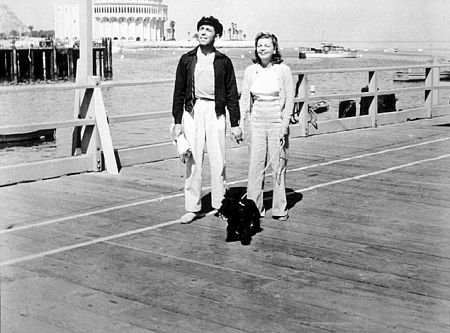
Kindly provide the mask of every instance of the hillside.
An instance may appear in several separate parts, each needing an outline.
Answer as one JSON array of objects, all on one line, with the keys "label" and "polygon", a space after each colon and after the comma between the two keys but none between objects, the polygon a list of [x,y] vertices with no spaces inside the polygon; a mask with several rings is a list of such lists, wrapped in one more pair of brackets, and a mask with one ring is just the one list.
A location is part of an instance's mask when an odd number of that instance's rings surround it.
[{"label": "hillside", "polygon": [[8,34],[13,30],[24,32],[28,31],[28,30],[27,26],[18,19],[14,12],[11,11],[8,6],[5,5],[0,3],[0,33],[4,33]]}]

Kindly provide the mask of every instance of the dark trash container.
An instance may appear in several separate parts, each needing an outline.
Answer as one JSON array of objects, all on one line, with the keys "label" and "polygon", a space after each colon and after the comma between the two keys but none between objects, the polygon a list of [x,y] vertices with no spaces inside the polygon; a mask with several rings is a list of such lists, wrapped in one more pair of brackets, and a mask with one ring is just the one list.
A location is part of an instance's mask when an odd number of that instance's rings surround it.
[{"label": "dark trash container", "polygon": [[[395,94],[388,94],[384,95],[378,95],[378,113],[391,112],[396,111],[396,103],[397,99]],[[373,97],[361,97],[360,104],[360,114],[361,116],[369,114],[369,108]],[[368,92],[369,90],[367,86],[366,86],[361,89],[361,92]]]},{"label": "dark trash container", "polygon": [[354,117],[356,116],[356,101],[354,100],[344,100],[339,103],[339,118]]}]

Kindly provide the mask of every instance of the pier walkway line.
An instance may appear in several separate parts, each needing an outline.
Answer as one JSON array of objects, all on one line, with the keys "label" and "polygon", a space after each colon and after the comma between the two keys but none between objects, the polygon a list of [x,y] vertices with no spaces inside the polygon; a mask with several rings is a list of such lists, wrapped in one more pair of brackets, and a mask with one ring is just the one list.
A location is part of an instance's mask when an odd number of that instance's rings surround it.
[{"label": "pier walkway line", "polygon": [[[285,222],[271,220],[270,210],[262,222],[263,231],[255,235],[249,246],[225,242],[226,222],[205,212],[204,216],[188,225],[181,225],[177,220],[184,212],[183,205],[184,165],[175,159],[123,168],[118,176],[101,173],[80,174],[47,180],[0,187],[1,332],[385,332],[450,332],[450,115],[393,125],[292,139],[290,143],[287,179],[290,219]],[[248,151],[244,145],[227,151],[228,187],[245,189]],[[265,205],[270,208],[271,180],[268,176]],[[205,188],[205,207],[210,202]],[[204,185],[210,184],[207,173]]]}]

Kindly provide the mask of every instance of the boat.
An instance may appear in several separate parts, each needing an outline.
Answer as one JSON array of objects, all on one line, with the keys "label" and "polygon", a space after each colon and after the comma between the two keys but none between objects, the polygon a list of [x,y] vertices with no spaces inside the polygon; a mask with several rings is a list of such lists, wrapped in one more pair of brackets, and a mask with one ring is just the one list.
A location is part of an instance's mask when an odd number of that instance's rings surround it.
[{"label": "boat", "polygon": [[[405,81],[409,82],[418,81],[424,81],[425,79],[425,69],[423,68],[417,68],[410,69],[412,68],[409,69],[400,71],[396,71],[393,76],[393,80],[396,81]],[[440,80],[450,80],[450,70],[440,71]]]},{"label": "boat", "polygon": [[308,104],[308,111],[312,111],[316,113],[317,114],[322,113],[328,111],[329,107],[329,103],[325,100],[321,100],[311,104]]},{"label": "boat", "polygon": [[310,58],[355,58],[359,57],[359,50],[344,49],[344,47],[335,45],[332,43],[321,43],[321,48],[317,48],[299,47],[299,59]]},{"label": "boat", "polygon": [[32,141],[51,141],[55,140],[56,128],[50,129],[44,129],[30,132],[22,133],[0,134],[0,144],[12,144],[21,142]]},{"label": "boat", "polygon": [[[316,102],[308,104],[308,114],[310,115],[310,119],[309,122],[311,122],[313,126],[317,129],[317,114],[325,112],[329,110],[329,105],[328,101],[324,100],[321,100]],[[297,124],[299,121],[299,117],[301,109],[299,108],[299,104],[295,103],[294,107],[294,111],[290,119],[290,124]]]}]

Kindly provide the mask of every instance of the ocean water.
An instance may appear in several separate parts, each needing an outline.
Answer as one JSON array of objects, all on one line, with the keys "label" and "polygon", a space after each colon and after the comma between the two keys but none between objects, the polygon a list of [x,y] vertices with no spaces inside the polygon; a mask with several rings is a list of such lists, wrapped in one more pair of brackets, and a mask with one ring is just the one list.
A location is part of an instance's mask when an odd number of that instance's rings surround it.
[{"label": "ocean water", "polygon": [[[391,43],[340,43],[345,47],[361,49],[362,57],[354,59],[298,59],[298,42],[280,42],[280,49],[285,62],[293,70],[329,68],[357,68],[395,66],[430,63],[435,56],[444,62],[450,59],[450,42],[439,45],[418,44],[402,42]],[[47,91],[0,94],[0,124],[5,125],[13,125],[73,119],[73,109],[74,91]],[[156,79],[174,79],[176,67],[180,56],[188,49],[144,49],[124,50],[113,55],[114,81],[136,81]],[[163,85],[124,87],[110,87],[102,90],[104,101],[107,111],[111,116],[118,115],[165,111],[170,112],[172,100],[173,83]],[[0,152],[0,164],[6,165],[58,157],[70,156],[72,129],[58,129],[55,142],[42,142],[20,146],[1,147]],[[172,120],[169,113],[167,118],[110,125],[114,147],[119,148],[166,141],[170,141],[168,128]],[[310,75],[310,84],[315,86],[316,95],[337,93],[358,92],[367,84],[368,72],[355,73],[335,73]],[[221,51],[225,53],[232,59],[239,88],[241,84],[245,68],[252,63],[253,48],[222,48]],[[423,82],[413,83],[399,83],[392,80],[393,71],[381,72],[378,83],[382,90],[414,85],[423,85]],[[423,105],[423,97],[419,94],[406,94],[397,95],[397,109]],[[330,111],[320,115],[319,120],[337,118],[339,100],[330,100]],[[447,103],[450,99],[448,91],[440,92],[440,103]]]}]

